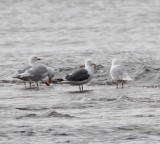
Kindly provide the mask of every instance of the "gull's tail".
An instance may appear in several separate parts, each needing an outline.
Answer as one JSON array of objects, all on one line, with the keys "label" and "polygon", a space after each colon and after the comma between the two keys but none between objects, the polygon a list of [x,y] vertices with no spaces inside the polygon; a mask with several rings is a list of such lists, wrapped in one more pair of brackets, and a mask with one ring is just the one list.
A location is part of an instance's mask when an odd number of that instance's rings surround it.
[{"label": "gull's tail", "polygon": [[122,80],[130,81],[133,81],[133,79],[129,77]]},{"label": "gull's tail", "polygon": [[129,76],[127,72],[124,72],[123,77],[122,79],[126,81],[133,81],[133,79]]},{"label": "gull's tail", "polygon": [[51,79],[51,83],[59,83],[65,80],[61,78],[57,78],[55,79]]},{"label": "gull's tail", "polygon": [[123,78],[123,80],[128,81],[133,81],[133,80],[129,75],[125,75]]},{"label": "gull's tail", "polygon": [[68,81],[62,78],[59,78],[52,80],[52,83],[59,84],[70,84],[70,81]]},{"label": "gull's tail", "polygon": [[20,78],[20,75],[15,75],[13,76],[11,77],[13,78]]},{"label": "gull's tail", "polygon": [[61,82],[65,80],[62,78],[58,78],[54,80],[57,82]]}]

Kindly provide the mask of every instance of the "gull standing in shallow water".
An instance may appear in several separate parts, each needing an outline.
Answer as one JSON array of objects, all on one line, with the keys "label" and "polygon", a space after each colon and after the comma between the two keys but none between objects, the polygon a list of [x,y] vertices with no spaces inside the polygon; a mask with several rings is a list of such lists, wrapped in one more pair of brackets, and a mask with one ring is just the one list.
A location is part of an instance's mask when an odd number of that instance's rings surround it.
[{"label": "gull standing in shallow water", "polygon": [[123,87],[124,82],[129,81],[131,81],[132,80],[128,74],[123,67],[119,64],[119,60],[115,58],[112,60],[112,65],[110,71],[111,76],[114,81],[116,81],[117,89],[118,87],[118,83],[121,82],[122,84],[122,89]]},{"label": "gull standing in shallow water", "polygon": [[37,64],[39,65],[34,65],[34,66],[27,70],[22,74],[21,73],[20,78],[25,79],[25,78],[29,80],[29,81],[33,81],[37,83],[37,88],[38,86],[38,82],[40,81],[45,82],[49,87],[50,72],[48,69],[48,67],[42,64]]},{"label": "gull standing in shallow water", "polygon": [[[18,70],[14,76],[11,78],[16,78],[24,81],[25,86],[26,88],[26,81],[30,81],[29,80],[28,78],[23,78],[22,79],[21,74],[25,73],[25,71],[26,71],[32,67],[32,66],[36,65],[38,60],[42,60],[41,59],[35,56],[30,56],[29,59],[29,65],[20,70]],[[30,88],[31,86],[31,80],[30,82]]]},{"label": "gull standing in shallow water", "polygon": [[54,69],[43,64],[36,63],[38,62],[36,61],[41,59],[34,56],[31,56],[29,59],[29,66],[28,66],[22,70],[19,70],[17,75],[12,78],[17,78],[24,81],[29,81],[30,85],[30,89],[31,87],[31,82],[33,81],[37,83],[37,88],[38,86],[38,81],[42,81],[43,82],[48,86],[49,86],[49,84],[53,78],[55,73]]},{"label": "gull standing in shallow water", "polygon": [[84,68],[74,71],[70,74],[66,76],[65,77],[65,78],[60,80],[61,82],[59,83],[65,84],[76,85],[80,86],[79,87],[80,92],[83,92],[83,84],[85,84],[89,82],[93,77],[94,72],[96,65],[90,60],[86,60],[85,63],[85,68]]}]

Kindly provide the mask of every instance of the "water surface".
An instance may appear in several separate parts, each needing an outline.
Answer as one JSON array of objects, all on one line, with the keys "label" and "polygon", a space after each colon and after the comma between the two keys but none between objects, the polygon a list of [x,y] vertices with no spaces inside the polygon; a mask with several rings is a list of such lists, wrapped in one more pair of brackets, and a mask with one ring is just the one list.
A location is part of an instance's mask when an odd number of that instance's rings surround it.
[{"label": "water surface", "polygon": [[[0,62],[0,118],[0,139],[1,143],[14,143],[18,144],[35,143],[74,143],[91,143],[111,143],[115,144],[126,143],[155,143],[159,143],[160,128],[159,123],[160,118],[159,111],[160,93],[158,85],[160,81],[159,64],[160,40],[159,10],[160,2],[157,0],[153,1],[145,0],[132,0],[128,1],[120,0],[100,0],[96,1],[86,0],[67,0],[32,0],[28,1],[12,0],[0,0],[0,21],[1,25],[0,30]],[[85,59],[92,58],[97,65],[97,67],[94,79],[88,85],[84,86],[85,92],[80,94],[77,87],[66,85],[54,85],[49,87],[42,85],[38,88],[34,87],[31,89],[27,88],[21,83],[13,81],[12,76],[17,69],[21,68],[28,63],[28,57],[31,55],[36,55],[42,58],[42,62],[45,63],[59,71],[57,77],[63,76],[76,68],[83,67]],[[119,58],[128,72],[129,72],[134,81],[125,85],[124,89],[116,89],[114,85],[108,85],[111,80],[109,73],[112,58]]]}]

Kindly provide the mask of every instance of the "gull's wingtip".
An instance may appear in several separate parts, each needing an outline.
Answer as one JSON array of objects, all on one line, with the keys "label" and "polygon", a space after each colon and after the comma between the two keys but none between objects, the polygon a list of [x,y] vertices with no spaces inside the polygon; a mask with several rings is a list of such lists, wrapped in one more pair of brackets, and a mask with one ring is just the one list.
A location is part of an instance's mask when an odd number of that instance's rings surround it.
[{"label": "gull's wingtip", "polygon": [[19,75],[15,75],[10,77],[14,78],[19,78],[21,76]]},{"label": "gull's wingtip", "polygon": [[133,79],[132,78],[128,78],[125,80],[129,81],[133,81]]},{"label": "gull's wingtip", "polygon": [[60,78],[56,78],[58,79],[51,79],[51,83],[60,83],[64,81],[64,79]]}]

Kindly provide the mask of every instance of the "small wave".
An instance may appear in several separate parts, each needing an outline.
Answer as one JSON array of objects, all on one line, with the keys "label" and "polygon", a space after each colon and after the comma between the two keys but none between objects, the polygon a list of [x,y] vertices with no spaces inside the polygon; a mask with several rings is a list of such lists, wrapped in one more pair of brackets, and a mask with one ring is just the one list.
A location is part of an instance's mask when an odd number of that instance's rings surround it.
[{"label": "small wave", "polygon": [[118,99],[121,100],[126,100],[132,102],[138,102],[151,103],[160,103],[159,95],[155,95],[158,97],[154,97],[150,98],[152,97],[148,97],[134,98],[126,96],[122,96]]},{"label": "small wave", "polygon": [[133,140],[138,138],[139,137],[129,136],[126,138],[124,139],[127,140]]},{"label": "small wave", "polygon": [[42,111],[40,110],[46,110],[50,108],[35,108],[25,107],[19,108],[21,107],[17,108],[14,109],[16,109],[24,111],[40,111],[38,110]]},{"label": "small wave", "polygon": [[135,79],[139,79],[145,75],[146,74],[152,71],[152,69],[148,67],[144,66],[140,71],[135,74]]},{"label": "small wave", "polygon": [[16,119],[20,119],[29,118],[37,118],[39,116],[37,114],[33,113],[29,114],[26,114],[21,116],[17,116]]},{"label": "small wave", "polygon": [[86,105],[77,103],[75,104],[69,105],[57,106],[53,106],[52,109],[71,109],[69,108],[76,109],[83,109],[93,107],[93,106],[89,104],[84,104]]},{"label": "small wave", "polygon": [[73,134],[61,133],[55,133],[51,135],[58,136],[73,136]]},{"label": "small wave", "polygon": [[160,88],[160,85],[140,85],[137,87],[149,88]]},{"label": "small wave", "polygon": [[134,98],[126,96],[122,96],[122,98],[121,96],[119,100],[126,100],[130,102],[138,102],[151,103],[160,103],[160,99],[156,98],[157,99],[144,97],[142,98]]},{"label": "small wave", "polygon": [[92,99],[92,101],[108,101],[109,102],[118,100],[115,98],[94,98],[96,99]]},{"label": "small wave", "polygon": [[7,83],[13,83],[11,84],[19,83],[23,83],[23,81],[17,80],[7,80],[3,79],[5,80],[0,80],[1,85],[2,84]]},{"label": "small wave", "polygon": [[28,129],[29,130],[25,130],[13,131],[13,133],[19,133],[26,136],[32,136],[36,133],[32,130]]},{"label": "small wave", "polygon": [[4,132],[0,131],[0,134],[1,138],[8,138],[8,135]]},{"label": "small wave", "polygon": [[138,99],[126,96],[123,96],[120,98],[128,101],[131,102],[138,102],[139,100]]},{"label": "small wave", "polygon": [[73,118],[73,116],[68,115],[70,114],[65,114],[59,113],[55,111],[50,111],[48,112],[47,112],[43,114],[37,114],[33,113],[27,114],[21,116],[17,116],[16,119],[33,118],[49,118],[53,117],[58,118]]},{"label": "small wave", "polygon": [[142,83],[142,80],[145,84],[145,82],[149,83],[147,82],[154,83],[159,83],[160,82],[159,78],[160,78],[159,74],[159,70],[160,68],[156,68],[152,66],[144,66],[141,70],[136,73],[134,77],[135,80],[141,80]]},{"label": "small wave", "polygon": [[45,113],[39,116],[42,117],[53,117],[62,118],[60,117],[67,118],[72,118],[73,116],[68,115],[70,114],[65,114],[59,113],[55,111],[50,111]]},{"label": "small wave", "polygon": [[134,115],[134,117],[139,117],[137,118],[146,117],[156,117],[158,115],[149,114],[143,115],[145,114],[141,114],[139,115]]},{"label": "small wave", "polygon": [[143,118],[147,117],[145,118],[150,117],[159,117],[160,115],[146,114],[139,114],[135,115],[127,115],[123,116],[125,115],[121,116],[113,116],[116,117],[133,117],[139,118]]},{"label": "small wave", "polygon": [[127,125],[129,126],[124,126],[116,127],[116,129],[120,130],[127,131],[140,130],[146,127],[135,125]]},{"label": "small wave", "polygon": [[139,100],[139,102],[141,102],[154,103],[160,103],[160,99],[155,100],[157,99],[145,98],[141,98],[137,100]]}]

